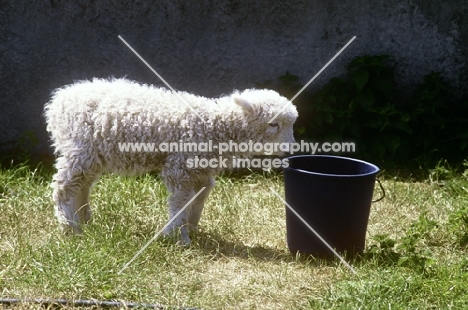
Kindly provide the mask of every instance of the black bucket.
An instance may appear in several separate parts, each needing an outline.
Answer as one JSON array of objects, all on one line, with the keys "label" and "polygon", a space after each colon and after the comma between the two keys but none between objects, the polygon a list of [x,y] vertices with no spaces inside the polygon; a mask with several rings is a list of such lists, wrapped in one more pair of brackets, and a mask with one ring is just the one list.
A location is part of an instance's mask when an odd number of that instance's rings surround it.
[{"label": "black bucket", "polygon": [[[365,246],[365,238],[376,177],[380,169],[375,165],[359,160],[345,157],[318,155],[303,155],[289,157],[289,167],[284,169],[285,197],[287,204],[291,207],[333,248],[338,252],[354,255],[363,251]],[[320,257],[328,257],[334,253],[287,207],[286,214],[287,244],[292,253],[302,253]]]}]

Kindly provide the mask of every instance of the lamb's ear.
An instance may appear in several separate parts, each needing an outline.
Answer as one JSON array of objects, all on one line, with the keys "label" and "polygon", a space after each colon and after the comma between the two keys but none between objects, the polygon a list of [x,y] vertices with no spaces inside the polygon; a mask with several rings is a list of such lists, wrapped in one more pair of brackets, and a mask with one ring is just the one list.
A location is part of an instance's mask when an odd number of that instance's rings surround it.
[{"label": "lamb's ear", "polygon": [[233,99],[235,103],[241,107],[246,113],[250,115],[254,115],[255,113],[255,109],[253,105],[249,102],[241,97],[235,96]]}]

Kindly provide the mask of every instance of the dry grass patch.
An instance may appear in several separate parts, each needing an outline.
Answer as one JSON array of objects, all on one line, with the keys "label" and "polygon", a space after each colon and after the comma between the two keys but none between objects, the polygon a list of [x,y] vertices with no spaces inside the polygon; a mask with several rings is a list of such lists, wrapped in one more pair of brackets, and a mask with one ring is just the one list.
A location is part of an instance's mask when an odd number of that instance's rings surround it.
[{"label": "dry grass patch", "polygon": [[[360,274],[356,277],[336,261],[329,262],[296,257],[289,253],[285,240],[285,209],[283,204],[269,189],[284,195],[282,175],[254,175],[244,177],[220,177],[206,206],[199,233],[193,236],[193,243],[188,249],[160,239],[154,242],[121,274],[117,273],[135,254],[167,221],[166,200],[167,192],[157,177],[150,175],[134,178],[106,176],[95,186],[93,193],[94,222],[86,226],[84,236],[63,237],[54,218],[49,185],[51,172],[20,167],[0,170],[0,292],[3,297],[22,298],[54,298],[116,300],[218,309],[276,309],[365,308],[373,306],[372,300],[397,308],[409,305],[426,308],[433,305],[444,308],[450,299],[455,306],[464,305],[467,300],[464,287],[468,265],[464,243],[464,207],[468,201],[467,180],[462,178],[450,180],[443,184],[426,181],[420,183],[385,180],[386,199],[372,206],[368,236],[369,254],[352,263]],[[414,250],[398,248],[407,237],[417,238]],[[391,260],[395,253],[409,258],[405,262]],[[386,247],[388,240],[397,242],[394,247]],[[374,239],[384,233],[389,239]]]}]

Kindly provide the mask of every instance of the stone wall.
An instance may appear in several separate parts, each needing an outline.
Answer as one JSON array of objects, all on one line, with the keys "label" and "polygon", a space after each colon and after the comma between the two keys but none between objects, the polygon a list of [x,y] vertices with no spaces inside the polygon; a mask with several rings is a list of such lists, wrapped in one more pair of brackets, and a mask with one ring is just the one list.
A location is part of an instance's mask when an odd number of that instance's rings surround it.
[{"label": "stone wall", "polygon": [[123,76],[146,83],[161,84],[158,78],[117,38],[120,34],[176,89],[189,91],[200,95],[213,96],[253,86],[258,82],[275,79],[284,74],[286,70],[301,77],[304,83],[320,70],[325,63],[355,35],[357,39],[311,84],[311,89],[319,87],[333,77],[343,73],[345,65],[356,56],[368,54],[389,54],[394,57],[397,80],[404,87],[411,87],[422,81],[422,77],[432,71],[440,71],[462,93],[467,94],[468,70],[468,0],[385,0],[373,1],[361,0],[273,1],[269,0],[237,1],[226,0],[216,1],[128,1],[120,0],[43,1],[11,0],[0,3],[0,149],[4,152],[12,148],[18,140],[32,134],[39,140],[34,152],[49,152],[42,110],[53,89],[80,79],[96,77]]}]

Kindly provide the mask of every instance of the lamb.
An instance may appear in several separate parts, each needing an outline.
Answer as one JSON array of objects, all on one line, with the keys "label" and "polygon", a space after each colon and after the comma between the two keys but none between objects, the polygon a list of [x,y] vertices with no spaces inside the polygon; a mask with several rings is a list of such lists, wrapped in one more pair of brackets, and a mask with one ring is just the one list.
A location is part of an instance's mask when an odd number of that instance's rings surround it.
[{"label": "lamb", "polygon": [[[124,151],[118,146],[124,143],[152,143],[157,144],[178,142],[205,143],[211,140],[213,144],[231,141],[237,142],[284,143],[294,143],[293,125],[298,116],[297,110],[291,102],[274,91],[250,89],[211,99],[183,92],[173,92],[163,88],[141,84],[125,79],[94,79],[90,81],[81,81],[55,90],[50,101],[45,105],[44,112],[48,131],[57,157],[55,166],[57,170],[52,183],[55,214],[65,232],[81,233],[83,224],[90,221],[92,212],[89,203],[90,189],[103,173],[134,175],[155,171],[159,172],[168,190],[169,218],[174,220],[164,231],[164,235],[178,234],[181,244],[190,244],[189,232],[197,229],[205,201],[215,184],[214,178],[223,167],[189,167],[186,162],[193,157],[210,159],[219,157],[218,151],[204,152],[195,149],[190,152],[140,152]],[[223,154],[224,157],[250,158],[255,152],[247,153],[233,150]],[[172,219],[202,187],[207,187],[177,218]],[[268,123],[277,114],[273,121]]]}]

